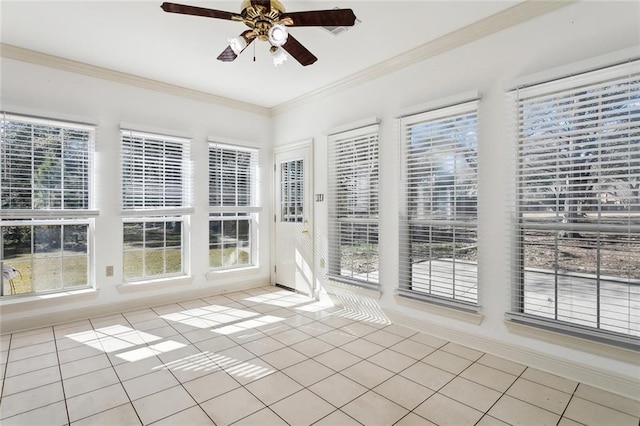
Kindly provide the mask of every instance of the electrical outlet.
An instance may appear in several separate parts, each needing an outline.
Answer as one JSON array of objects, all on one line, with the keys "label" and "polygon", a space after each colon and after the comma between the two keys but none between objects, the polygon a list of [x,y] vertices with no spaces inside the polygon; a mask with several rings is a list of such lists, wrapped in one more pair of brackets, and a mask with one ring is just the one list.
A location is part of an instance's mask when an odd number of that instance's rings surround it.
[{"label": "electrical outlet", "polygon": [[114,267],[112,266],[107,266],[106,269],[106,276],[108,277],[112,277],[114,274]]}]

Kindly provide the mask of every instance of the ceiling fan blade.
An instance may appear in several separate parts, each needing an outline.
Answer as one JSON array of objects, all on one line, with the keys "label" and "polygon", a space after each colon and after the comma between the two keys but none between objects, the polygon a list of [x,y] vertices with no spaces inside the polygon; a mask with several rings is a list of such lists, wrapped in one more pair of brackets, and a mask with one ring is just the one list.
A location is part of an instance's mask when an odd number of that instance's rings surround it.
[{"label": "ceiling fan blade", "polygon": [[193,6],[164,2],[160,7],[166,12],[175,13],[221,19],[230,20],[242,20],[241,16],[235,13]]},{"label": "ceiling fan blade", "polygon": [[[223,62],[232,62],[238,57],[231,47],[232,46],[227,46],[227,48],[216,58]],[[244,38],[246,42],[246,46],[242,49],[241,53],[255,40],[255,36],[251,30],[246,30],[239,36]]]},{"label": "ceiling fan blade", "polygon": [[352,9],[335,9],[331,10],[323,10],[285,13],[281,15],[280,19],[285,25],[293,27],[308,26],[353,26],[355,23],[356,17]]},{"label": "ceiling fan blade", "polygon": [[271,0],[251,0],[251,5],[255,8],[258,6],[262,6],[265,10],[265,14],[266,14],[270,13],[271,9]]},{"label": "ceiling fan blade", "polygon": [[307,66],[312,64],[317,61],[317,58],[296,39],[290,34],[288,34],[287,40],[281,47],[284,49],[302,65]]},{"label": "ceiling fan blade", "polygon": [[237,57],[237,56],[230,46],[226,46],[228,47],[217,57],[217,60],[219,60],[223,62],[230,62],[234,61]]}]

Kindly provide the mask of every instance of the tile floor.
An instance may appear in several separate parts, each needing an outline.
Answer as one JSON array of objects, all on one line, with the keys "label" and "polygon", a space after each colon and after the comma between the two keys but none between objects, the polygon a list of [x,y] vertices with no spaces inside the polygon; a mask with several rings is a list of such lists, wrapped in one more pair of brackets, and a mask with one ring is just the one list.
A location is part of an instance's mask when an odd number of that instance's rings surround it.
[{"label": "tile floor", "polygon": [[455,425],[639,425],[640,403],[390,323],[374,304],[360,304],[346,299],[335,304],[328,300],[318,302],[278,288],[266,287],[54,326],[0,337],[1,398],[0,421],[4,425],[207,425]]}]

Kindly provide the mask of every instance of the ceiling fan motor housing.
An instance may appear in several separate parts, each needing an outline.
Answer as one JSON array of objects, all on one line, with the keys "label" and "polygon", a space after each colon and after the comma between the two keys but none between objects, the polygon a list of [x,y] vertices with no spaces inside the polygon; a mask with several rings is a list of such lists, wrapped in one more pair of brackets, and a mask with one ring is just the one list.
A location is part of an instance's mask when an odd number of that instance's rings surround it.
[{"label": "ceiling fan motor housing", "polygon": [[244,0],[242,4],[242,10],[240,14],[243,18],[243,22],[250,28],[254,29],[254,36],[263,41],[269,41],[269,30],[280,21],[280,15],[285,12],[284,6],[277,0],[271,0],[264,3],[269,3],[269,6],[248,0]]}]

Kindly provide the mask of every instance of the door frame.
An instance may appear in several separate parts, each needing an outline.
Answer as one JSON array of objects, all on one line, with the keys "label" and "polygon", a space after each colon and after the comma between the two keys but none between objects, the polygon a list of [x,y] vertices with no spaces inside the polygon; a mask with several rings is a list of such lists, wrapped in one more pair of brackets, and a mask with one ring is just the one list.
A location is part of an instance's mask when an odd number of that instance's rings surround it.
[{"label": "door frame", "polygon": [[276,174],[276,158],[278,154],[286,153],[293,150],[308,149],[308,163],[304,172],[309,174],[310,187],[308,192],[310,197],[308,202],[309,210],[309,217],[311,221],[311,257],[310,261],[312,285],[311,296],[315,297],[317,293],[316,282],[315,259],[315,227],[314,204],[314,140],[310,138],[301,141],[278,146],[274,147],[272,155],[271,182],[271,203],[270,216],[274,219],[271,223],[270,232],[270,282],[272,286],[276,285],[275,279],[276,251],[276,220],[277,214],[276,210],[279,206],[279,202],[276,198],[277,194],[276,186],[278,183],[278,177]]}]

